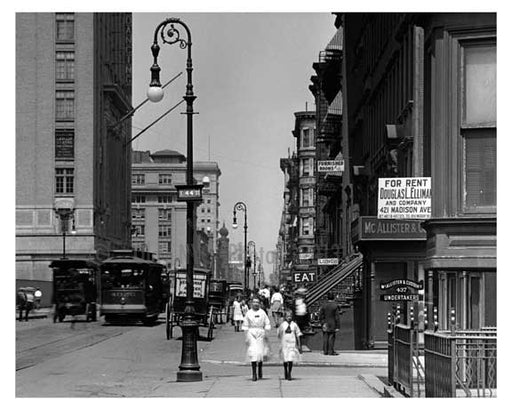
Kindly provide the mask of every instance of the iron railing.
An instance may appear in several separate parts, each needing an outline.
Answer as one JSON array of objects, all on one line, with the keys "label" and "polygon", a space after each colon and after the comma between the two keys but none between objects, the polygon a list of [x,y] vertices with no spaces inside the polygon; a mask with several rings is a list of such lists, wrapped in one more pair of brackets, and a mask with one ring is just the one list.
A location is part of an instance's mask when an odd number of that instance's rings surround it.
[{"label": "iron railing", "polygon": [[484,330],[463,330],[451,332],[425,332],[425,391],[427,397],[495,397],[497,385],[497,333],[495,329],[488,329]]}]

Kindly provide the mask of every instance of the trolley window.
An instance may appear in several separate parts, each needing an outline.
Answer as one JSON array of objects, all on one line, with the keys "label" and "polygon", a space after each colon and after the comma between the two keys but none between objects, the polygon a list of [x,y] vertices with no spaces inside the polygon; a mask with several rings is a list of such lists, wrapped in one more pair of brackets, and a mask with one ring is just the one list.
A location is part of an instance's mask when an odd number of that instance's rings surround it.
[{"label": "trolley window", "polygon": [[102,277],[102,285],[105,290],[116,288],[131,289],[144,288],[145,280],[144,269],[138,268],[130,268],[108,267],[103,270]]}]

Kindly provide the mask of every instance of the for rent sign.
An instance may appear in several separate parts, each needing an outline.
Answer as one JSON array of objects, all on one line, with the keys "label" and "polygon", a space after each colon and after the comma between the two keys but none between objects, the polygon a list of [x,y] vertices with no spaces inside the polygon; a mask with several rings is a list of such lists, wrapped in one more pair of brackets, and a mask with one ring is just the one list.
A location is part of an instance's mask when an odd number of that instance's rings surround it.
[{"label": "for rent sign", "polygon": [[378,219],[429,219],[431,216],[431,177],[409,177],[407,178],[379,178],[378,191]]}]

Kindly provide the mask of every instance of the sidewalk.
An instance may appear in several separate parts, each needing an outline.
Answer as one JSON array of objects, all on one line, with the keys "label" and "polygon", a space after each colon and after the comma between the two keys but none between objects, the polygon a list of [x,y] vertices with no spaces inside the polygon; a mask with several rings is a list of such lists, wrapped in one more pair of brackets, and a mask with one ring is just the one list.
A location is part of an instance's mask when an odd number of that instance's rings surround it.
[{"label": "sidewalk", "polygon": [[[244,332],[234,332],[233,327],[227,323],[223,325],[218,325],[214,332],[215,339],[201,355],[201,361],[220,364],[246,365],[247,363],[245,359],[246,349],[244,338]],[[331,366],[336,367],[387,368],[387,350],[373,351],[339,351],[337,356],[327,356],[319,351],[314,351],[304,352],[300,362],[295,365],[299,366],[310,366],[315,367]],[[264,365],[269,366],[283,365],[279,356],[279,343],[276,330],[277,329],[273,328],[268,334],[271,350],[269,359]]]}]

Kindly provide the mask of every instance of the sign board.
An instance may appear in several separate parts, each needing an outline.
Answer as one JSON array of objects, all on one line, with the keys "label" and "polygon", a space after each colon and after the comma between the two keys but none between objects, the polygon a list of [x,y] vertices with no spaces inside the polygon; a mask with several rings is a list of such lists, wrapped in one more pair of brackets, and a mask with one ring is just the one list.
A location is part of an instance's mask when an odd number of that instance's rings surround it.
[{"label": "sign board", "polygon": [[308,260],[313,259],[314,256],[313,253],[299,253],[299,259],[302,260]]},{"label": "sign board", "polygon": [[344,161],[342,160],[322,160],[324,161],[319,161],[317,162],[317,166],[318,172],[343,172],[344,170]]},{"label": "sign board", "polygon": [[426,240],[426,232],[421,226],[421,220],[406,220],[402,219],[390,220],[384,220],[373,217],[366,216],[358,217],[357,224],[353,225],[352,236],[353,243],[360,241],[373,240]]},{"label": "sign board", "polygon": [[74,159],[74,136],[66,134],[59,134],[55,136],[55,158],[64,159]]},{"label": "sign board", "polygon": [[338,265],[339,263],[339,259],[337,258],[320,258],[317,263],[318,265],[323,266],[327,266]]},{"label": "sign board", "polygon": [[406,178],[379,178],[378,187],[378,219],[429,219],[431,216],[431,177],[408,177]]},{"label": "sign board", "polygon": [[[193,282],[194,283],[193,298],[205,298],[206,292],[206,275],[194,273],[194,277]],[[177,273],[176,276],[175,289],[176,287],[176,297],[186,297],[187,287],[186,279],[187,273]]]},{"label": "sign board", "polygon": [[399,302],[418,301],[420,298],[418,291],[423,289],[423,281],[418,282],[413,280],[407,279],[395,279],[388,282],[381,282],[380,287],[381,290],[386,291],[391,290],[392,293],[386,293],[380,295],[380,300],[388,302]]},{"label": "sign board", "polygon": [[180,201],[202,201],[202,191],[203,185],[176,185],[178,195],[177,200]]},{"label": "sign board", "polygon": [[308,283],[315,282],[316,280],[316,272],[294,272],[292,276],[293,276],[293,282],[296,283]]}]

